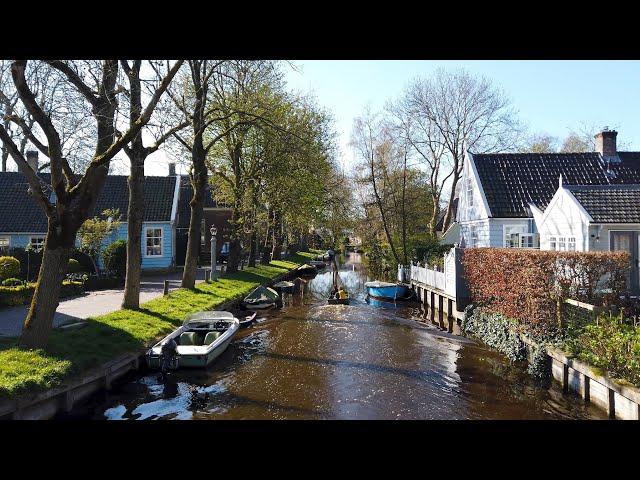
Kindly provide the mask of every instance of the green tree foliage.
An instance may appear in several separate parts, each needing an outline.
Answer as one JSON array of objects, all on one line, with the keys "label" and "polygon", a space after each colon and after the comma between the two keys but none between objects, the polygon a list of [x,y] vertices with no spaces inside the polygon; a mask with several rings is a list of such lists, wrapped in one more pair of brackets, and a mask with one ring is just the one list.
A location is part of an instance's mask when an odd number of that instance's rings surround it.
[{"label": "green tree foliage", "polygon": [[94,217],[86,220],[80,228],[78,232],[78,237],[80,241],[79,250],[89,255],[94,263],[95,271],[98,272],[97,264],[102,252],[105,241],[113,234],[117,231],[120,225],[120,214],[118,209],[108,209],[103,211],[101,217]]},{"label": "green tree foliage", "polygon": [[107,246],[102,254],[102,257],[106,271],[111,275],[120,278],[124,278],[126,271],[126,246],[127,242],[123,240],[117,240]]}]

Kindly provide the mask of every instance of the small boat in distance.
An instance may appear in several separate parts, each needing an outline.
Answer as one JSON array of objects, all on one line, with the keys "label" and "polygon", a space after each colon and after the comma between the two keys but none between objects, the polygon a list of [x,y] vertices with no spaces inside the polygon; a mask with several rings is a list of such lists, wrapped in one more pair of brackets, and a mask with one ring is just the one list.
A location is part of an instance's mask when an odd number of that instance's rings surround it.
[{"label": "small boat in distance", "polygon": [[307,263],[301,266],[296,269],[296,273],[301,276],[305,276],[316,275],[317,271],[316,267]]},{"label": "small boat in distance", "polygon": [[313,261],[309,261],[309,264],[315,267],[319,270],[324,269],[327,265],[324,261],[316,260],[311,260]]},{"label": "small boat in distance", "polygon": [[183,325],[168,335],[148,350],[146,357],[148,366],[152,368],[161,368],[163,372],[167,369],[175,369],[185,367],[206,367],[225,351],[239,327],[240,323],[230,312],[222,311],[204,311],[188,316]]},{"label": "small boat in distance", "polygon": [[291,293],[295,290],[295,286],[296,286],[294,282],[286,281],[281,281],[273,285],[273,289],[281,293]]},{"label": "small boat in distance", "polygon": [[272,308],[281,306],[281,301],[280,296],[277,291],[269,287],[259,286],[246,297],[241,303],[244,308],[252,310],[259,310]]},{"label": "small boat in distance", "polygon": [[408,300],[413,294],[413,293],[408,286],[401,283],[395,283],[376,281],[371,282],[367,282],[364,284],[369,296],[380,299],[399,300]]},{"label": "small boat in distance", "polygon": [[329,297],[327,303],[330,305],[338,305],[336,304],[343,305],[349,305],[350,301],[350,298],[347,292],[347,297],[343,299],[333,297]]}]

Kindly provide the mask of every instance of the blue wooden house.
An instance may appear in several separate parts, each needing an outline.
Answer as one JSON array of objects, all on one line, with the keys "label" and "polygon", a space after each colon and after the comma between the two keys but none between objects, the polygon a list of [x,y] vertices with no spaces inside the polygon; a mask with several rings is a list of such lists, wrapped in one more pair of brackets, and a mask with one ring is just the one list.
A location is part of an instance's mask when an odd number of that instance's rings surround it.
[{"label": "blue wooden house", "polygon": [[[145,212],[142,233],[142,269],[147,272],[166,270],[184,263],[186,245],[186,233],[188,229],[190,214],[188,204],[193,192],[188,176],[175,175],[174,165],[170,163],[168,176],[147,176],[145,183]],[[47,227],[47,220],[44,213],[28,193],[29,185],[22,172],[0,172],[0,255],[14,247],[38,246],[44,244]],[[127,240],[127,215],[129,194],[126,175],[109,175],[103,189],[98,197],[92,216],[100,216],[105,209],[118,209],[121,216],[121,224],[117,232],[104,242],[107,244],[119,239]],[[218,250],[223,245],[229,208],[217,207],[208,191],[205,207],[205,218],[215,222],[219,232]],[[209,250],[207,233],[211,225],[205,220],[203,227],[205,231],[201,245],[202,250]],[[222,212],[226,214],[212,217],[206,213],[211,211]],[[49,182],[49,173],[38,173],[45,182]]]}]

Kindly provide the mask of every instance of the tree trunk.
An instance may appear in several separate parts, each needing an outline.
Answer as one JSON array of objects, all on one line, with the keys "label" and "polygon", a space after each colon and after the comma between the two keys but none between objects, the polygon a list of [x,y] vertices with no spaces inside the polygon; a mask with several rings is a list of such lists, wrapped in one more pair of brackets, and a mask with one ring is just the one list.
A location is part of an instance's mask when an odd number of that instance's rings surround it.
[{"label": "tree trunk", "polygon": [[250,250],[248,262],[248,267],[255,267],[256,263],[257,247],[257,235],[256,230],[254,225],[250,238]]},{"label": "tree trunk", "polygon": [[281,215],[278,210],[274,210],[273,232],[272,249],[271,260],[281,260],[282,238],[282,228]]},{"label": "tree trunk", "polygon": [[145,208],[144,199],[144,186],[145,182],[144,169],[145,154],[141,155],[132,154],[130,158],[131,164],[130,175],[128,179],[129,193],[129,202],[127,215],[128,225],[128,231],[125,286],[122,308],[138,309],[141,286],[141,270],[142,228]]},{"label": "tree trunk", "polygon": [[204,216],[203,209],[204,194],[206,186],[206,165],[203,173],[198,174],[194,171],[192,183],[194,192],[190,205],[190,211],[191,211],[185,262],[182,283],[182,288],[194,288],[196,278],[201,234],[200,229],[202,220]]},{"label": "tree trunk", "polygon": [[[47,236],[44,248],[42,261],[36,287],[19,341],[21,347],[32,349],[46,347],[53,327],[53,318],[59,303],[59,296],[63,279],[68,267],[68,261],[74,244],[75,232],[64,232],[63,228],[50,219]],[[63,230],[58,234],[55,230]]]},{"label": "tree trunk", "polygon": [[455,172],[453,178],[451,188],[451,193],[450,193],[446,211],[443,223],[443,232],[447,230],[447,229],[454,220],[452,211],[456,192],[455,192],[457,184],[459,180],[459,173]]}]

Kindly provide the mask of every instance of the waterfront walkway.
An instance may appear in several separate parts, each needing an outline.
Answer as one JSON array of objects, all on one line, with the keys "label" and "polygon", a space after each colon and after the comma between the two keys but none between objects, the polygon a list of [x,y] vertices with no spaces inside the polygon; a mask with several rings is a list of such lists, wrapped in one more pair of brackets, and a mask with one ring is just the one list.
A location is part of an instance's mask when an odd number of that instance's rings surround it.
[{"label": "waterfront walkway", "polygon": [[[91,317],[109,313],[119,310],[123,301],[124,289],[110,289],[88,292],[83,295],[61,300],[54,318],[54,328],[66,324],[71,323]],[[0,337],[15,337],[20,335],[29,305],[22,305],[0,309]],[[166,275],[142,277],[140,300],[141,304],[163,295],[164,279],[171,280],[170,289],[178,288],[182,275],[181,270]],[[204,281],[204,268],[198,268],[197,283]]]}]

